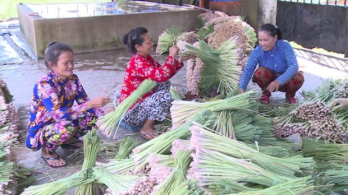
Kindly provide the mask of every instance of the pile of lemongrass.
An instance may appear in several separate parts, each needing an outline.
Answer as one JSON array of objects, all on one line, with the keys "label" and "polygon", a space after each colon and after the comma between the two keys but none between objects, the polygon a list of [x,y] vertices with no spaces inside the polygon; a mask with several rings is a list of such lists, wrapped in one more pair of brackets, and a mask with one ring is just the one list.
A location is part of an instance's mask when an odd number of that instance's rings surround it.
[{"label": "pile of lemongrass", "polygon": [[333,190],[337,192],[347,189],[348,183],[348,179],[347,181],[348,175],[348,166],[346,165],[335,165],[335,169],[331,169],[324,172],[323,181],[327,184],[335,185],[333,186]]},{"label": "pile of lemongrass", "polygon": [[208,125],[212,123],[213,118],[208,118],[213,116],[208,114],[203,110],[201,112],[197,113],[192,117],[191,117],[189,121],[182,125],[165,133],[164,133],[157,137],[133,149],[132,159],[133,157],[137,166],[136,171],[142,169],[148,162],[149,158],[149,154],[162,154],[169,153],[171,147],[174,140],[185,138],[189,136],[190,132],[188,129],[194,121],[200,122],[199,123]]},{"label": "pile of lemongrass", "polygon": [[219,48],[215,49],[208,45],[206,42],[202,41],[199,42],[198,46],[190,45],[186,45],[187,49],[185,51],[182,55],[191,55],[193,54],[199,58],[203,63],[203,67],[199,67],[195,66],[195,68],[201,68],[200,73],[200,79],[198,87],[200,95],[209,96],[216,88],[218,92],[224,94],[228,94],[233,92],[237,89],[242,70],[242,65],[241,67],[239,63],[241,59],[241,50],[238,45],[234,36],[224,42]]},{"label": "pile of lemongrass", "polygon": [[151,169],[149,173],[150,178],[151,178],[158,183],[162,183],[172,172],[173,167],[174,165],[175,159],[170,155],[152,154],[149,161],[149,165]]},{"label": "pile of lemongrass", "polygon": [[[126,113],[128,110],[137,100],[156,86],[156,82],[153,81],[149,79],[145,79],[135,91],[117,106],[114,112],[111,112],[106,115],[99,118],[97,122],[98,127],[102,130],[103,133],[109,137],[111,136],[114,129]],[[116,137],[117,131],[117,129],[114,135],[114,137]]]},{"label": "pile of lemongrass", "polygon": [[305,195],[316,194],[316,192],[313,180],[312,181],[310,177],[303,177],[286,182],[278,184],[274,186],[264,189],[260,190],[248,191],[238,193],[238,195],[260,195],[264,194],[275,195],[292,195],[296,194],[300,195],[305,194]]},{"label": "pile of lemongrass", "polygon": [[348,144],[343,144],[327,143],[323,141],[318,141],[307,139],[303,139],[302,142],[303,146],[302,144],[303,155],[307,157],[313,157],[316,162],[318,170],[326,170],[330,168],[335,167],[335,164],[343,164],[347,163],[348,155]]},{"label": "pile of lemongrass", "polygon": [[139,142],[132,139],[128,136],[124,138],[123,138],[120,144],[118,153],[117,154],[114,158],[115,159],[123,159],[128,158],[129,155],[132,151],[138,144]]},{"label": "pile of lemongrass", "polygon": [[171,173],[166,180],[162,182],[162,183],[155,187],[155,193],[153,194],[160,195],[168,195],[172,194],[173,191],[177,189],[178,186],[184,182],[186,178],[185,179],[186,172],[192,159],[190,155],[191,153],[192,152],[188,151],[179,150],[176,156],[175,161],[172,172]]},{"label": "pile of lemongrass", "polygon": [[255,101],[253,97],[254,91],[247,91],[245,93],[230,97],[230,98],[212,101],[207,102],[203,103],[187,101],[173,101],[170,109],[173,126],[173,128],[177,127],[184,123],[193,116],[197,113],[199,113],[206,109],[214,112],[226,110],[242,110],[254,112],[251,109],[255,106]]},{"label": "pile of lemongrass", "polygon": [[190,128],[192,134],[191,139],[191,149],[195,150],[200,149],[219,152],[226,155],[240,159],[247,159],[251,162],[263,168],[264,169],[277,174],[277,175],[289,177],[295,177],[295,173],[302,173],[303,169],[309,170],[314,168],[315,163],[312,158],[306,158],[300,155],[293,155],[289,157],[283,158],[279,158],[267,155],[256,150],[241,142],[222,136],[216,134],[207,130],[207,128],[196,123]]}]

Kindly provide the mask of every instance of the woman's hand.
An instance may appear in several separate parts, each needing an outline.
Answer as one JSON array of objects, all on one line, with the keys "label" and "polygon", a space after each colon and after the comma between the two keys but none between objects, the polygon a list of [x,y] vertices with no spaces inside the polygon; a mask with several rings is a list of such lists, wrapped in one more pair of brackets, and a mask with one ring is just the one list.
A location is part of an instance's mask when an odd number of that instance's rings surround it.
[{"label": "woman's hand", "polygon": [[243,89],[239,89],[239,94],[241,94],[245,92]]},{"label": "woman's hand", "polygon": [[279,87],[280,87],[280,83],[279,82],[275,80],[276,81],[271,82],[268,86],[267,89],[269,92],[273,92],[278,91]]},{"label": "woman's hand", "polygon": [[337,98],[339,99],[335,99],[330,102],[328,106],[329,107],[330,107],[334,110],[336,110],[344,108],[348,108],[348,98]]},{"label": "woman's hand", "polygon": [[169,48],[169,56],[176,57],[176,56],[178,53],[180,49],[178,48],[180,47],[178,47],[175,45]]},{"label": "woman's hand", "polygon": [[98,97],[91,100],[86,103],[87,110],[93,108],[100,108],[104,106],[105,105],[110,102],[110,98],[105,96],[100,96],[102,97]]}]

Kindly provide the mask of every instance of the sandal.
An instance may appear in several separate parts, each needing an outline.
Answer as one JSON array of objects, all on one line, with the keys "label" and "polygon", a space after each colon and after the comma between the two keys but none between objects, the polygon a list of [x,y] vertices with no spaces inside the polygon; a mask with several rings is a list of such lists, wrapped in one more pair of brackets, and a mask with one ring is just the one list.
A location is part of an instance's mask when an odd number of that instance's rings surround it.
[{"label": "sandal", "polygon": [[[150,140],[155,138],[156,137],[158,136],[153,132],[154,133],[150,132],[152,133],[146,133],[138,132],[138,135],[142,137],[147,140]],[[149,135],[155,135],[155,136],[151,138]]]},{"label": "sandal", "polygon": [[267,96],[262,96],[260,99],[260,103],[263,104],[269,104],[270,100],[271,99]]},{"label": "sandal", "polygon": [[57,153],[57,157],[47,157],[47,158],[43,156],[41,156],[44,161],[45,161],[47,165],[53,168],[57,168],[66,166],[68,164],[66,163],[60,166],[54,166],[48,163],[48,160],[58,160],[59,162],[60,158],[60,157]]},{"label": "sandal", "polygon": [[[83,142],[81,141],[77,141],[70,143],[66,144],[62,144],[61,147],[64,149],[76,149],[83,148]],[[82,143],[82,146],[77,146],[76,144],[78,143]]]},{"label": "sandal", "polygon": [[287,99],[290,105],[291,104],[296,104],[297,103],[297,99],[294,97],[292,98],[287,98]]}]

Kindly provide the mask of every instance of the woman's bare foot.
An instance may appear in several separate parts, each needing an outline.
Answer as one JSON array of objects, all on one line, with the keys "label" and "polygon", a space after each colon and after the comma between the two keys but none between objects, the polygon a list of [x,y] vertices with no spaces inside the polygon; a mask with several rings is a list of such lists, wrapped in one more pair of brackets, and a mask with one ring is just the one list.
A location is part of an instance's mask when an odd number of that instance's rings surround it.
[{"label": "woman's bare foot", "polygon": [[54,151],[50,153],[47,151],[46,147],[43,146],[41,150],[41,156],[49,166],[54,168],[59,167],[65,166],[66,165],[66,161],[64,159],[60,158],[58,154]]},{"label": "woman's bare foot", "polygon": [[139,135],[148,140],[150,140],[156,137],[157,135],[155,134],[154,125],[155,121],[153,120],[149,120],[148,118],[139,133]]}]

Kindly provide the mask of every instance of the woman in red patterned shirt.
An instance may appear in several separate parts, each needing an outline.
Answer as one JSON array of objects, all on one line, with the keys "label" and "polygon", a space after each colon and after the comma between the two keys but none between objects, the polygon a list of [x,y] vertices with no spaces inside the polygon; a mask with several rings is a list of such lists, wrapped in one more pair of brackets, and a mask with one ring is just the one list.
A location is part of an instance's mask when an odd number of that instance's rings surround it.
[{"label": "woman in red patterned shirt", "polygon": [[155,137],[154,125],[155,121],[163,121],[167,114],[171,105],[172,98],[170,92],[170,88],[171,84],[168,80],[172,77],[183,67],[183,58],[176,59],[179,50],[178,47],[174,46],[169,49],[169,56],[163,66],[154,60],[151,56],[153,45],[150,35],[145,27],[138,27],[131,30],[123,36],[122,41],[128,48],[128,49],[133,55],[127,66],[126,73],[124,77],[124,83],[122,86],[119,103],[121,102],[136,90],[144,79],[150,79],[157,82],[157,86],[151,91],[138,100],[127,112],[122,122],[129,126],[136,126],[141,127],[139,134],[146,139],[151,139]]}]

